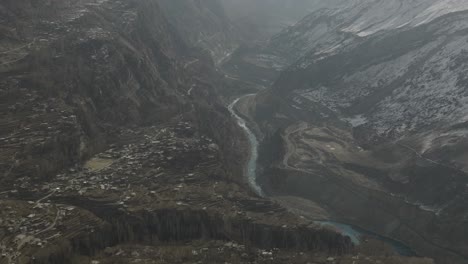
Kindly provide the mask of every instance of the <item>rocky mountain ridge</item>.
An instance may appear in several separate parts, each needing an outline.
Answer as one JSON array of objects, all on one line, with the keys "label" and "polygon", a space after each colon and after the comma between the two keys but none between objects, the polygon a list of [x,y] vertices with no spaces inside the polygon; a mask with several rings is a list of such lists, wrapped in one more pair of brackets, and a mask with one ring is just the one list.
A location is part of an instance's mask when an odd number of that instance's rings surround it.
[{"label": "rocky mountain ridge", "polygon": [[375,0],[355,0],[351,1],[327,1],[318,8],[295,25],[284,30],[271,39],[268,49],[283,55],[292,62],[310,52],[317,55],[335,54],[348,44],[366,37],[386,31],[405,28],[411,28],[426,24],[444,15],[466,10],[468,5],[465,1],[457,0],[435,0],[427,1],[417,0],[409,1],[393,0],[389,1]]}]

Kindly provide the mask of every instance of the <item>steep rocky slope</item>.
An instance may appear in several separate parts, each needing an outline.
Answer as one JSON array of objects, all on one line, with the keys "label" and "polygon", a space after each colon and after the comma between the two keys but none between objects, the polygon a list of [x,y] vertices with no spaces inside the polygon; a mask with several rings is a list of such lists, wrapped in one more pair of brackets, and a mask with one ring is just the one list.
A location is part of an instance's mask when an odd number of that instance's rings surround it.
[{"label": "steep rocky slope", "polygon": [[455,0],[432,0],[428,1],[418,0],[409,1],[395,0],[386,1],[380,0],[363,0],[343,1],[338,0],[334,1],[324,1],[315,12],[311,13],[297,24],[284,30],[272,38],[267,49],[280,55],[292,62],[310,52],[323,55],[335,54],[347,44],[374,34],[401,28],[410,28],[430,22],[446,14],[461,11],[468,9],[467,1]]},{"label": "steep rocky slope", "polygon": [[[5,150],[2,159],[2,168],[6,173],[2,180],[16,174],[26,176],[30,173],[40,178],[48,176],[56,170],[80,161],[102,148],[106,143],[105,131],[107,126],[127,124],[140,124],[156,121],[163,122],[180,113],[188,110],[187,101],[184,97],[188,77],[180,71],[175,58],[189,53],[177,36],[172,34],[154,3],[147,1],[138,4],[131,2],[82,1],[52,2],[47,6],[35,6],[34,1],[12,1],[1,4],[5,13],[3,28],[11,36],[2,40],[2,111],[7,114],[2,116],[2,146]],[[141,9],[147,9],[147,13],[142,13]],[[77,30],[78,25],[84,29]]]},{"label": "steep rocky slope", "polygon": [[206,1],[196,0],[182,1],[160,0],[161,5],[164,9],[167,19],[172,23],[183,39],[192,46],[200,48],[212,56],[215,62],[221,62],[226,58],[237,48],[241,41],[241,37],[239,31],[232,23],[225,13],[225,8],[221,0],[210,0]]},{"label": "steep rocky slope", "polygon": [[[303,57],[318,59],[339,53],[375,34],[380,34],[397,29],[407,29],[426,24],[444,15],[459,12],[468,9],[468,4],[462,0],[414,0],[410,1],[394,0],[387,1],[381,0],[360,0],[344,1],[346,0],[294,2],[283,1],[279,2],[272,0],[272,12],[266,5],[253,1],[250,5],[252,14],[256,10],[260,10],[269,14],[275,14],[275,10],[285,15],[290,22],[281,25],[270,31],[270,35],[263,37],[268,40],[265,44],[245,46],[238,50],[224,66],[227,71],[258,84],[269,86],[279,75],[283,71]],[[249,6],[237,1],[238,6]],[[233,9],[237,11],[236,4],[232,3]],[[287,16],[291,12],[297,15]],[[252,21],[250,28],[255,28]],[[275,21],[283,21],[277,17]],[[303,62],[307,65],[307,60]]]},{"label": "steep rocky slope", "polygon": [[[468,199],[468,182],[466,158],[466,126],[467,100],[465,83],[468,15],[465,2],[449,1],[384,1],[353,1],[359,11],[328,9],[318,11],[290,29],[276,41],[286,45],[278,49],[288,51],[303,47],[296,55],[298,60],[282,74],[272,89],[257,95],[255,117],[265,137],[264,143],[281,154],[272,156],[270,151],[265,151],[265,159],[274,164],[265,164],[267,172],[261,181],[270,186],[272,195],[294,195],[308,198],[324,206],[337,219],[360,225],[404,241],[421,253],[433,256],[441,263],[466,263],[466,251],[467,210],[462,208]],[[310,32],[304,39],[302,32]]]}]

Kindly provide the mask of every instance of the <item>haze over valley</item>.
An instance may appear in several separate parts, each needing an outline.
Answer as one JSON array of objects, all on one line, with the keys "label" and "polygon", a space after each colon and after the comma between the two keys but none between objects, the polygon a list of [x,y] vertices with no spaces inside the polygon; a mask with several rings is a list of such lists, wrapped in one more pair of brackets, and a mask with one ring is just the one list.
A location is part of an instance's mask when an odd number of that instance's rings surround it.
[{"label": "haze over valley", "polygon": [[2,0],[0,10],[0,264],[222,263],[405,264],[468,264],[468,59],[468,2],[459,0],[50,0]]}]

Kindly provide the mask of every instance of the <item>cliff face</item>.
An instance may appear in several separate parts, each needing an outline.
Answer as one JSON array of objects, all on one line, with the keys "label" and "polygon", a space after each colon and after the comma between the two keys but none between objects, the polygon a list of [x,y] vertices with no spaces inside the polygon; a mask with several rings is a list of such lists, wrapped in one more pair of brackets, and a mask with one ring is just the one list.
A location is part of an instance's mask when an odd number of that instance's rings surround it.
[{"label": "cliff face", "polygon": [[240,43],[240,37],[238,31],[227,16],[223,5],[220,0],[215,0],[203,1],[199,0],[181,1],[159,0],[160,4],[163,8],[167,18],[174,26],[187,43],[192,46],[200,48],[212,57],[216,63],[220,63],[232,53],[237,48]]}]

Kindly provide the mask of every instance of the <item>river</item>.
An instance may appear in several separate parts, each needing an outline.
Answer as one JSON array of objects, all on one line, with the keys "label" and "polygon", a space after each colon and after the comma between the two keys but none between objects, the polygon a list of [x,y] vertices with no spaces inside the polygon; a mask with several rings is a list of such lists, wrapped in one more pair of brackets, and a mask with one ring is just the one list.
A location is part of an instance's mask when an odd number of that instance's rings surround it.
[{"label": "river", "polygon": [[[236,99],[227,107],[232,116],[236,118],[238,124],[245,132],[248,137],[250,148],[249,158],[246,170],[246,176],[250,186],[259,196],[264,197],[264,192],[257,182],[257,164],[259,143],[255,134],[251,131],[246,122],[242,117],[238,115],[234,108],[236,105],[243,97],[254,96],[254,94],[247,94]],[[342,234],[350,237],[354,244],[359,245],[363,236],[371,237],[382,241],[392,246],[395,251],[401,255],[406,256],[415,256],[416,254],[411,248],[396,240],[386,237],[377,234],[361,228],[342,223],[330,221],[315,221],[315,223],[324,226],[330,226]]]},{"label": "river", "polygon": [[417,256],[416,252],[415,252],[408,246],[399,241],[386,237],[364,229],[354,226],[347,224],[331,221],[313,221],[317,224],[324,226],[330,226],[339,232],[344,235],[349,236],[354,244],[359,245],[363,236],[364,236],[379,240],[384,242],[392,247],[394,251],[403,256]]},{"label": "river", "polygon": [[263,197],[264,194],[261,188],[258,184],[256,180],[257,179],[256,175],[258,154],[258,148],[259,144],[257,138],[253,132],[249,129],[245,120],[240,116],[236,112],[234,108],[238,101],[244,97],[253,96],[253,94],[249,94],[238,98],[231,103],[228,107],[228,109],[230,112],[237,120],[238,125],[244,130],[248,137],[250,148],[249,159],[247,164],[246,173],[247,179],[250,186],[258,195]]}]

